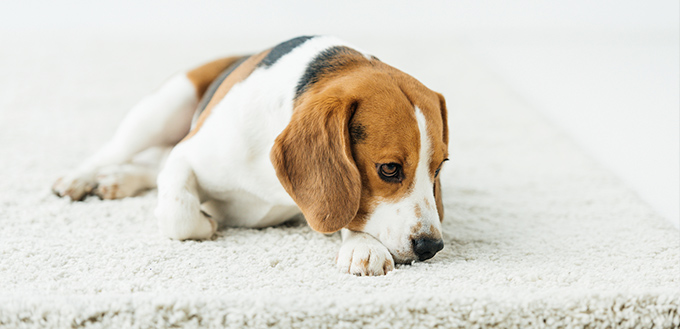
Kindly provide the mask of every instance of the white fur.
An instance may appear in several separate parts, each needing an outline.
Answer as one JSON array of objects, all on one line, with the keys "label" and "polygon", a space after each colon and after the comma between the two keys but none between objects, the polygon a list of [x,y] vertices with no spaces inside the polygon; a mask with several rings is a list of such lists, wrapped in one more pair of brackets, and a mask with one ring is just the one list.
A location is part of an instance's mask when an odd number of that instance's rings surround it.
[{"label": "white fur", "polygon": [[351,231],[347,229],[342,229],[341,231],[343,242],[337,256],[337,266],[343,272],[362,276],[381,275],[386,274],[394,268],[394,261],[388,249],[382,243],[372,236],[366,233]]},{"label": "white fur", "polygon": [[[318,53],[332,46],[346,45],[339,40],[331,37],[317,37],[307,41],[278,60],[273,66],[256,68],[247,79],[233,86],[229,93],[212,110],[210,115],[196,135],[175,146],[167,162],[184,161],[189,165],[180,170],[191,170],[195,176],[199,187],[198,196],[201,202],[209,201],[205,209],[225,226],[262,227],[278,224],[301,212],[279,182],[269,156],[275,140],[287,125],[292,115],[296,85],[308,65]],[[159,178],[159,198],[163,198],[163,179],[184,173],[171,172],[178,169],[165,168]]]},{"label": "white fur", "polygon": [[96,188],[93,192],[102,199],[116,199],[133,196],[140,191],[155,187],[158,173],[158,166],[150,166],[134,163],[127,163],[120,165],[115,165],[103,168],[99,170],[95,178],[97,183]]},{"label": "white fur", "polygon": [[[108,171],[113,170],[109,167],[128,163],[141,152],[157,146],[166,147],[171,146],[178,142],[188,132],[190,120],[198,101],[194,87],[183,73],[172,78],[162,86],[159,90],[143,99],[131,109],[118,128],[110,142],[74,170],[57,181],[53,187],[53,191],[61,196],[69,196],[75,200],[80,199],[95,188],[97,184],[97,176],[104,167],[108,167]],[[149,188],[154,187],[156,183],[134,182],[140,188]],[[119,170],[118,180],[128,179],[120,176],[125,174],[126,170]],[[145,175],[140,175],[137,170],[133,175],[146,180]],[[95,189],[94,194],[100,194]]]},{"label": "white fur", "polygon": [[180,240],[189,239],[209,239],[216,231],[217,227],[216,222],[201,211],[201,202],[198,196],[198,188],[196,178],[185,161],[177,159],[168,162],[158,178],[158,203],[155,212],[161,232],[167,237]]},{"label": "white fur", "polygon": [[[408,262],[416,258],[412,248],[411,236],[423,233],[431,235],[441,231],[441,226],[436,207],[436,202],[433,192],[433,186],[434,182],[429,173],[429,169],[432,153],[431,144],[427,132],[427,125],[426,120],[420,109],[416,107],[415,111],[420,137],[419,161],[417,167],[412,189],[402,199],[395,202],[383,201],[378,204],[366,223],[363,231],[376,237],[389,249],[397,262]],[[420,229],[416,232],[411,231],[419,222],[421,224]],[[421,216],[416,216],[415,210],[418,206],[420,210]],[[432,237],[442,239],[440,235]]]}]

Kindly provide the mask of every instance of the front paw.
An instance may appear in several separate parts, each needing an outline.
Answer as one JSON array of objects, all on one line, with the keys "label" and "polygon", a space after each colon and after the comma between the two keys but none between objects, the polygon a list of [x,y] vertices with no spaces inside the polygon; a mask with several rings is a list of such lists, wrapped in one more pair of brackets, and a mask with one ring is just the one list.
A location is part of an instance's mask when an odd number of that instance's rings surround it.
[{"label": "front paw", "polygon": [[362,236],[343,242],[337,256],[337,265],[342,272],[349,273],[359,276],[372,276],[383,275],[394,269],[394,260],[388,249],[378,241],[369,236]]},{"label": "front paw", "polygon": [[53,184],[52,189],[53,193],[60,197],[68,196],[73,201],[81,201],[92,191],[96,184],[93,180],[85,176],[67,175],[67,176],[60,178]]}]

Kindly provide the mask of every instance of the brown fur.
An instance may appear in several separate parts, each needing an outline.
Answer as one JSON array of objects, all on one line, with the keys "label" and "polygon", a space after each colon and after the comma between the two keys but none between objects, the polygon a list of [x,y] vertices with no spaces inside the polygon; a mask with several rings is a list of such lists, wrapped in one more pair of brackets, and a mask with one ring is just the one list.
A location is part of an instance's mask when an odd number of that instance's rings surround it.
[{"label": "brown fur", "polygon": [[[426,235],[420,232],[422,228],[422,222],[416,222],[418,223],[411,228],[411,233],[409,236],[409,240],[413,241],[419,238],[425,237]],[[428,235],[431,236],[435,236],[432,234]]]},{"label": "brown fur", "polygon": [[440,230],[433,226],[430,226],[430,237],[435,237],[439,239],[441,239],[442,236]]},{"label": "brown fur", "polygon": [[[355,115],[354,122],[358,122],[365,127],[367,138],[359,145],[353,145],[353,153],[362,175],[362,198],[358,214],[346,228],[359,231],[364,227],[368,214],[372,212],[379,199],[395,201],[403,197],[410,188],[415,174],[415,166],[419,160],[420,139],[413,105],[421,109],[427,121],[428,133],[432,148],[432,160],[430,164],[430,173],[433,177],[435,171],[448,154],[448,130],[446,126],[446,109],[444,104],[440,102],[440,95],[428,89],[413,78],[385,64],[380,63],[376,66],[389,73],[388,81],[398,85],[398,90],[383,91],[378,85],[368,91],[376,94],[374,104],[366,104],[375,111],[359,112],[364,115]],[[397,162],[403,165],[405,180],[398,186],[382,181],[376,173],[372,163],[386,163]],[[443,216],[443,207],[439,197],[437,206],[441,220]],[[380,155],[390,153],[395,155],[400,154],[403,158]],[[396,101],[398,104],[389,104]],[[404,97],[408,103],[403,102]]]},{"label": "brown fur", "polygon": [[[448,127],[447,112],[446,103],[444,98],[442,94],[436,93],[439,99],[441,112],[442,120],[443,125],[441,129],[442,135],[442,140],[448,150]],[[444,216],[444,209],[442,197],[440,178],[438,176],[435,181],[434,188],[434,194],[437,208],[440,219],[440,222],[443,222]],[[429,132],[436,137],[438,130],[434,128],[434,132],[431,128]],[[448,157],[448,152],[449,151],[445,151],[444,159]]]},{"label": "brown fur", "polygon": [[[194,127],[182,141],[186,141],[198,132],[206,119],[209,116],[212,109],[216,105],[223,99],[235,84],[244,80],[254,71],[256,67],[266,56],[270,50],[267,50],[256,55],[251,56],[235,69],[220,85],[206,107],[200,115]],[[217,77],[216,75],[213,80]]]},{"label": "brown fur", "polygon": [[345,226],[356,215],[359,205],[361,189],[360,175],[351,154],[349,129],[348,123],[354,111],[354,106],[352,100],[342,97],[332,96],[334,92],[328,91],[322,95],[306,98],[295,111],[288,126],[277,138],[271,153],[271,159],[281,183],[300,208],[312,228],[323,233],[335,232]]},{"label": "brown fur", "polygon": [[[375,59],[369,60],[357,53],[348,52],[338,61],[343,63],[327,71],[296,100],[294,113],[290,123],[277,139],[271,153],[271,158],[281,183],[298,205],[313,229],[326,233],[333,232],[345,227],[354,230],[361,230],[378,200],[397,200],[403,197],[411,188],[419,158],[420,136],[413,106],[419,106],[427,121],[428,133],[432,147],[431,176],[447,155],[448,132],[445,126],[446,112],[441,95],[430,90],[411,77]],[[376,165],[391,162],[401,163],[404,173],[404,180],[399,183],[384,182],[378,175]],[[350,127],[362,126],[361,142],[351,143]]]},{"label": "brown fur", "polygon": [[222,58],[205,64],[187,72],[186,75],[195,87],[198,98],[201,98],[211,83],[225,70],[242,58],[239,56],[234,56],[232,57]]},{"label": "brown fur", "polygon": [[429,227],[429,233],[424,233],[420,232],[422,228],[422,224],[423,223],[419,222],[411,228],[411,233],[409,236],[410,241],[416,240],[422,238],[437,239],[441,239],[441,232],[435,227],[431,225]]},{"label": "brown fur", "polygon": [[436,206],[438,211],[439,219],[440,217],[440,222],[442,222],[444,218],[444,208],[442,198],[441,185],[440,180],[438,177],[435,181],[434,188],[434,194],[436,202]]},{"label": "brown fur", "polygon": [[422,222],[417,222],[417,224],[412,227],[411,230],[411,234],[413,235],[418,234],[422,227]]},{"label": "brown fur", "polygon": [[369,262],[369,258],[368,257],[364,259],[361,259],[361,268],[366,269],[368,269]]}]

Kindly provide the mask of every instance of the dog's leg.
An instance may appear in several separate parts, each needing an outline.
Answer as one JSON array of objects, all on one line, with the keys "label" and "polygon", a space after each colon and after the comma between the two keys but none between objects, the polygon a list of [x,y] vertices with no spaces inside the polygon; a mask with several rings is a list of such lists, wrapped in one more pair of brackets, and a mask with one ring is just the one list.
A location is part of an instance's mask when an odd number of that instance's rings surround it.
[{"label": "dog's leg", "polygon": [[160,167],[172,148],[169,147],[156,147],[144,151],[139,154],[129,163],[104,167],[99,170],[95,178],[96,182],[96,186],[91,193],[98,196],[102,199],[117,199],[134,196],[143,191],[156,187],[156,181]]},{"label": "dog's leg", "polygon": [[164,236],[177,240],[194,239],[209,239],[216,231],[217,225],[214,220],[201,211],[201,203],[196,176],[187,162],[175,154],[171,155],[158,177],[158,203],[155,212],[161,232]]},{"label": "dog's leg", "polygon": [[183,73],[172,78],[157,91],[145,98],[132,108],[118,128],[113,137],[105,146],[75,169],[55,182],[52,188],[55,194],[62,196],[68,196],[73,200],[81,200],[95,188],[98,171],[103,167],[127,163],[138,153],[154,146],[172,146],[181,140],[189,131],[193,114],[198,101],[195,87],[189,79]]},{"label": "dog's leg", "polygon": [[92,193],[98,196],[102,199],[117,199],[134,196],[140,192],[156,187],[156,180],[158,172],[158,168],[153,166],[148,166],[130,163],[129,164],[117,165],[102,168],[95,177],[96,185]]},{"label": "dog's leg", "polygon": [[353,231],[346,229],[342,229],[341,232],[343,242],[337,256],[337,264],[341,271],[362,276],[381,275],[386,274],[394,268],[394,261],[392,256],[387,248],[382,243],[372,236],[366,233]]}]

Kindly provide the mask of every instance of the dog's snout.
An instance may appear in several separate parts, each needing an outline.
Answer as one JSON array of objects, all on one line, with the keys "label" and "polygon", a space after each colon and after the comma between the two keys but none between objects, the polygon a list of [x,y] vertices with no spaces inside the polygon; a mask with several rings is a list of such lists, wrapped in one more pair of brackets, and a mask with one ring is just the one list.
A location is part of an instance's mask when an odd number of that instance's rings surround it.
[{"label": "dog's snout", "polygon": [[412,240],[414,252],[418,258],[418,260],[423,261],[432,258],[438,251],[442,250],[444,245],[441,239],[418,238]]}]

